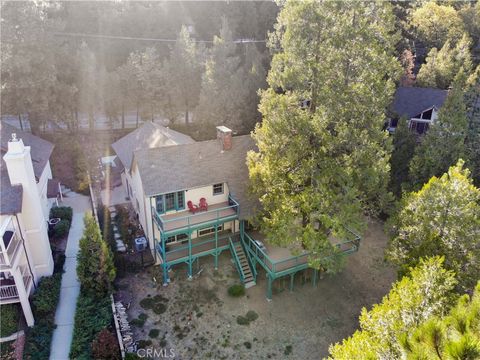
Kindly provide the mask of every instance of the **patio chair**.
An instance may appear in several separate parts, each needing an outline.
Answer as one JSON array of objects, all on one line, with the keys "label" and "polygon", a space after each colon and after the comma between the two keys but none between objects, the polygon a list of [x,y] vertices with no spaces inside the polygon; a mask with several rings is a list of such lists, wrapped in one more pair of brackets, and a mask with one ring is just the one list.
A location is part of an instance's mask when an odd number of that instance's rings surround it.
[{"label": "patio chair", "polygon": [[197,212],[199,209],[199,207],[198,206],[193,204],[192,201],[188,201],[187,204],[189,211],[193,213]]},{"label": "patio chair", "polygon": [[200,197],[199,209],[202,210],[208,211],[208,205],[206,199],[202,197],[201,199]]}]

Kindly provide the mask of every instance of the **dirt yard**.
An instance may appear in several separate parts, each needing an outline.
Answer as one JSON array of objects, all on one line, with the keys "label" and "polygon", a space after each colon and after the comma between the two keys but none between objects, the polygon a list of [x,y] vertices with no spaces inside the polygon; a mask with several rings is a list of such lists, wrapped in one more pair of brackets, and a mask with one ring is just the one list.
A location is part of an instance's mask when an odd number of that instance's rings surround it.
[{"label": "dirt yard", "polygon": [[[229,286],[238,282],[238,276],[228,252],[224,252],[220,258],[218,271],[214,271],[212,256],[200,259],[200,273],[191,281],[186,280],[186,266],[176,266],[172,272],[172,283],[167,287],[161,287],[161,269],[155,267],[135,275],[130,275],[119,281],[118,287],[131,295],[133,300],[129,312],[129,321],[133,320],[136,338],[141,341],[140,347],[172,350],[176,359],[265,359],[269,358],[318,359],[327,356],[329,345],[351,335],[358,326],[358,317],[362,307],[370,307],[386,294],[395,278],[394,271],[383,262],[383,252],[386,245],[386,238],[379,222],[372,222],[362,241],[359,252],[350,256],[343,272],[334,276],[324,276],[314,288],[311,283],[301,285],[300,276],[296,279],[294,291],[275,291],[271,303],[265,299],[266,286],[265,273],[260,271],[256,286],[246,290],[246,296],[239,298],[231,298],[226,291]],[[245,316],[248,311],[254,311],[259,317],[247,325],[238,325],[237,316]]]}]

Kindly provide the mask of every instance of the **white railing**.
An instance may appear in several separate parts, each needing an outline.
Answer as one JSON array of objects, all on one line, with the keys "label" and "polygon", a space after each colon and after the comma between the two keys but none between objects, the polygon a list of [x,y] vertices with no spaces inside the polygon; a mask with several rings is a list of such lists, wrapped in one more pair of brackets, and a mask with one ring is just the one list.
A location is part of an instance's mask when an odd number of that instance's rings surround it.
[{"label": "white railing", "polygon": [[2,285],[4,286],[0,286],[0,300],[8,300],[18,298],[18,293],[16,285]]},{"label": "white railing", "polygon": [[[2,228],[0,242],[0,265],[4,265],[9,266],[13,263],[14,257],[20,245],[20,240],[17,234],[17,232],[13,224],[13,218],[10,218],[7,222]],[[9,243],[5,244],[6,240]]]}]

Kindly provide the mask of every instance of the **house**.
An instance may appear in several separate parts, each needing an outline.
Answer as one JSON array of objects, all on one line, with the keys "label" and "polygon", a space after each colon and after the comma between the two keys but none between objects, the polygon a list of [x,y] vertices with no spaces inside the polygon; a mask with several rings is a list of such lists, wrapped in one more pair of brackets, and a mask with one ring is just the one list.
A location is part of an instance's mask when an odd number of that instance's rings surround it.
[{"label": "house", "polygon": [[[19,130],[1,122],[1,150],[0,171],[1,183],[0,206],[0,304],[20,303],[28,326],[33,326],[34,320],[30,304],[28,299],[35,286],[43,276],[50,276],[53,272],[54,265],[48,235],[48,228],[47,224],[51,205],[56,199],[57,193],[54,186],[59,186],[58,182],[53,181],[49,160],[51,154],[53,150],[53,144],[31,134]],[[49,192],[54,197],[49,200]]]},{"label": "house", "polygon": [[[217,269],[219,255],[226,250],[231,254],[241,281],[247,288],[256,284],[259,265],[265,271],[267,280],[267,300],[272,298],[272,283],[277,278],[289,276],[292,288],[295,274],[309,269],[308,260],[310,254],[301,249],[295,252],[269,244],[260,234],[252,229],[249,222],[259,203],[248,195],[249,178],[246,158],[248,151],[256,149],[255,143],[249,135],[234,137],[231,130],[224,126],[217,126],[217,139],[134,151],[130,172],[132,187],[136,189],[141,196],[144,207],[138,207],[137,212],[149,243],[149,247],[158,265],[162,267],[164,286],[169,284],[169,271],[174,265],[187,264],[187,278],[192,278],[196,265],[202,257],[213,257],[214,265]],[[346,255],[358,249],[360,238],[352,232],[352,238],[339,242],[337,246]],[[317,271],[311,269],[314,283],[316,283]]]},{"label": "house", "polygon": [[444,90],[432,88],[410,87],[399,87],[395,94],[392,109],[394,114],[388,123],[387,129],[390,133],[394,133],[396,126],[397,128],[398,120],[402,117],[407,117],[409,128],[420,135],[425,133],[428,129],[430,125],[434,124],[438,116],[438,112],[445,101],[448,94],[448,90]]},{"label": "house", "polygon": [[[142,212],[145,207],[143,200],[141,188],[137,186],[133,182],[131,170],[134,151],[177,145],[193,143],[194,141],[191,137],[175,131],[151,121],[150,120],[134,131],[128,134],[111,145],[116,153],[120,162],[116,167],[116,172],[120,172],[121,176],[121,181],[127,195],[137,212]],[[146,223],[141,221],[142,226],[145,230]]]}]

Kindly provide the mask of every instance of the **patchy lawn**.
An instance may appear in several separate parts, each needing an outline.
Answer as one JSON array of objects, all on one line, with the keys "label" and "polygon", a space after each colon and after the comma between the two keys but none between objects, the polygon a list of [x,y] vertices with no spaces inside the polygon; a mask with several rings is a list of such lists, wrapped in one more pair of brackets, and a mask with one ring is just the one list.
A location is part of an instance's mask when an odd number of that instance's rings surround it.
[{"label": "patchy lawn", "polygon": [[159,267],[150,268],[135,275],[129,275],[119,281],[119,288],[130,293],[133,300],[129,312],[129,320],[133,322],[136,339],[141,341],[140,346],[161,349],[172,349],[179,359],[199,358],[236,359],[268,358],[317,359],[327,355],[329,345],[351,335],[358,326],[358,318],[361,308],[377,302],[388,292],[391,284],[395,279],[394,271],[383,262],[383,254],[387,241],[380,222],[372,222],[362,241],[360,251],[348,258],[346,267],[342,273],[319,280],[316,289],[311,283],[301,284],[301,277],[297,276],[293,293],[288,290],[274,292],[273,301],[269,302],[265,299],[266,284],[265,273],[260,271],[256,286],[248,289],[244,297],[230,297],[227,292],[228,287],[238,282],[238,276],[228,252],[224,252],[219,260],[219,271],[213,271],[213,257],[200,258],[201,273],[191,281],[186,280],[186,266],[175,266],[171,274],[172,282],[168,287],[161,287],[161,272]]}]

